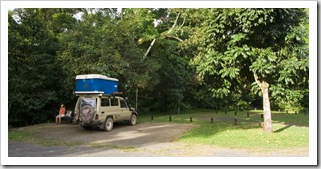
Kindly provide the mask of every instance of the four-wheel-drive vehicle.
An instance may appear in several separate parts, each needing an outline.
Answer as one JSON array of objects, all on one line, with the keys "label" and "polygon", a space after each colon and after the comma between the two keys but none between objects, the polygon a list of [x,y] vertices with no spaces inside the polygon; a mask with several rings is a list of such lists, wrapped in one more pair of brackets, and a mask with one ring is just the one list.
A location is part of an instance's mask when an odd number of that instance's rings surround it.
[{"label": "four-wheel-drive vehicle", "polygon": [[113,127],[114,122],[125,121],[132,125],[136,124],[136,119],[138,114],[136,110],[131,109],[126,102],[124,98],[116,95],[122,92],[118,92],[118,79],[108,77],[104,75],[96,74],[86,74],[82,75],[76,75],[76,89],[75,94],[79,96],[75,107],[74,114],[74,122],[78,122],[83,128],[88,129],[92,128],[97,127],[106,131],[111,131]]},{"label": "four-wheel-drive vehicle", "polygon": [[114,122],[127,121],[131,125],[135,125],[136,123],[138,113],[134,110],[130,108],[124,98],[117,96],[109,94],[95,93],[89,94],[78,94],[79,97],[76,104],[74,112],[75,117],[74,118],[74,122],[76,121],[85,129],[89,129],[97,127],[106,131],[111,131],[113,127]]}]

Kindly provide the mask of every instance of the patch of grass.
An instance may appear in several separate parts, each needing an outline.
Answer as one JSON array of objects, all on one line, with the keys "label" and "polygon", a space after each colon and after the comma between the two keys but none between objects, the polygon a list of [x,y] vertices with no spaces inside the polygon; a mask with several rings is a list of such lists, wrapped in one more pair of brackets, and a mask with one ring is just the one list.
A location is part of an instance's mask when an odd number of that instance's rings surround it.
[{"label": "patch of grass", "polygon": [[66,142],[61,140],[55,139],[38,139],[38,140],[34,142],[34,143],[44,146],[70,146],[68,147],[75,146],[79,146],[83,144],[84,143],[77,141],[79,142]]},{"label": "patch of grass", "polygon": [[58,139],[54,139],[38,138],[37,136],[30,132],[22,131],[17,131],[13,130],[8,132],[9,140],[13,141],[17,141],[20,142],[20,141],[32,143],[37,144],[43,146],[78,146],[84,144],[81,142],[66,142]]},{"label": "patch of grass", "polygon": [[101,144],[94,144],[90,146],[93,146],[91,147],[98,148],[112,148],[120,150],[127,152],[132,152],[137,151],[139,150],[135,147],[131,146],[119,146],[115,145]]},{"label": "patch of grass", "polygon": [[[300,127],[292,126],[281,132],[277,133],[269,133],[263,132],[261,128],[256,127],[246,129],[236,126],[231,126],[224,124],[204,124],[197,128],[196,128],[180,137],[179,141],[188,143],[203,144],[216,145],[224,147],[233,148],[241,148],[255,150],[267,150],[273,151],[283,149],[308,148],[308,131],[309,131],[307,127]],[[279,128],[286,127],[286,125],[278,124],[274,124],[274,128]]]},{"label": "patch of grass", "polygon": [[[236,116],[234,111],[222,111],[208,110],[190,110],[187,112],[182,112],[182,114],[173,114],[171,120],[174,123],[190,123],[190,117],[192,117],[193,124],[199,124],[199,127],[192,129],[181,136],[178,140],[180,142],[195,144],[215,145],[228,148],[240,148],[259,151],[265,151],[288,150],[300,148],[308,149],[309,145],[309,117],[302,114],[297,114],[281,112],[272,112],[273,129],[273,133],[268,133],[263,131],[258,124],[264,120],[261,118],[262,110],[248,111],[239,111]],[[169,122],[169,118],[170,114],[164,114],[162,115],[158,114],[154,116],[153,122]],[[150,122],[151,120],[150,115],[141,116],[140,122]],[[237,119],[237,126],[234,125],[234,119]],[[213,118],[213,123],[211,123],[211,118]],[[246,116],[249,111],[249,117]]]},{"label": "patch of grass", "polygon": [[63,144],[58,141],[54,139],[40,139],[36,141],[36,143],[42,146],[58,146]]},{"label": "patch of grass", "polygon": [[9,131],[8,134],[8,139],[14,141],[20,141],[31,140],[32,138],[32,133],[30,132],[21,131],[17,131],[11,130],[13,131]]}]

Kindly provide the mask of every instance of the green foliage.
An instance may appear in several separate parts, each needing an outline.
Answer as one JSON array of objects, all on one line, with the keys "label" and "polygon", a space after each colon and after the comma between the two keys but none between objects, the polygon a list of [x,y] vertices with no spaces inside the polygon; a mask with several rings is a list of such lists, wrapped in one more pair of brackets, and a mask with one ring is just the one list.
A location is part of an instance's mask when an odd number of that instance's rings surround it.
[{"label": "green foliage", "polygon": [[[192,29],[190,37],[185,43],[185,48],[197,46],[197,52],[195,57],[192,62],[197,68],[197,71],[206,83],[209,76],[215,79],[219,76],[225,80],[216,80],[210,83],[220,83],[211,85],[211,91],[215,97],[227,97],[235,94],[231,91],[236,91],[241,94],[251,90],[251,83],[254,82],[253,73],[257,74],[260,81],[265,81],[270,84],[272,93],[272,100],[281,103],[280,100],[287,103],[298,105],[305,101],[301,100],[307,95],[308,75],[308,57],[307,42],[308,33],[306,12],[302,9],[208,9],[203,11],[205,17],[204,22],[200,27]],[[246,84],[241,90],[237,87],[242,85]],[[254,85],[252,91],[258,91]],[[282,90],[291,92],[282,94]],[[287,94],[287,97],[281,96]],[[303,94],[301,97],[298,93]]]},{"label": "green foliage", "polygon": [[[73,94],[75,83],[75,76],[79,74],[101,74],[120,79],[119,88],[133,105],[137,88],[139,92],[138,107],[141,112],[180,110],[195,107],[217,109],[247,109],[251,107],[261,107],[257,104],[263,100],[256,95],[261,92],[259,88],[254,82],[253,72],[256,72],[261,80],[266,80],[270,85],[270,89],[274,108],[298,110],[308,106],[308,77],[309,71],[308,62],[308,11],[304,9],[189,9],[173,8],[169,9],[159,8],[155,9],[145,8],[122,8],[120,12],[116,8],[98,9],[61,9],[50,8],[46,9],[17,9],[8,12],[9,34],[9,124],[13,126],[20,126],[50,121],[57,113],[60,103],[65,103],[68,109],[73,109],[76,98]],[[146,52],[150,46],[150,51]]]},{"label": "green foliage", "polygon": [[[58,75],[61,73],[56,57],[56,51],[58,48],[58,43],[56,37],[46,29],[46,23],[44,23],[41,16],[36,9],[27,9],[23,10],[16,10],[9,13],[9,55],[8,59],[9,63],[9,124],[20,125],[33,124],[37,123],[33,120],[39,117],[46,117],[41,119],[40,122],[52,116],[48,114],[41,114],[44,113],[42,109],[50,106],[57,101],[58,96],[54,89],[61,90],[60,86],[61,80]],[[17,23],[13,18],[13,16],[19,16],[19,20]]]}]

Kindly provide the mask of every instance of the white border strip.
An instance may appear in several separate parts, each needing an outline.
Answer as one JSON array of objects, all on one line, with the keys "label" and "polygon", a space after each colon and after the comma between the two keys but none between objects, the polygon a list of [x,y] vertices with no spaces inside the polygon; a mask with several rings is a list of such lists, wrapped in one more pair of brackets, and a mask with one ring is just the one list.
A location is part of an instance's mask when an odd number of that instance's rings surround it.
[{"label": "white border strip", "polygon": [[[181,165],[317,165],[317,133],[317,78],[315,77],[317,72],[317,1],[226,1],[135,1],[1,1],[1,81],[2,79],[1,89],[1,165],[92,165]],[[309,90],[310,119],[309,123],[310,137],[310,152],[309,157],[226,157],[213,158],[211,157],[162,157],[157,158],[143,157],[70,157],[66,158],[52,157],[41,158],[35,157],[30,158],[26,157],[8,157],[8,85],[8,22],[8,10],[15,8],[96,8],[94,7],[121,8],[211,8],[310,8],[310,58],[309,77],[310,81]]]},{"label": "white border strip", "polygon": [[181,1],[123,1],[118,1],[64,1],[2,1],[6,9],[7,8],[54,8],[99,8],[103,7],[112,8],[165,8],[304,8],[310,5],[306,4],[316,4],[317,1],[248,1],[250,2],[242,1]]}]

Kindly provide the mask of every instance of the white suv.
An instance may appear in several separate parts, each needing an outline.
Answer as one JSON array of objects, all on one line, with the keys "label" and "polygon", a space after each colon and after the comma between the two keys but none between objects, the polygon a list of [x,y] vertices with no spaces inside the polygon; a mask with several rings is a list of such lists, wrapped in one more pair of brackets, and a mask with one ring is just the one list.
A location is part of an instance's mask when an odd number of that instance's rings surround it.
[{"label": "white suv", "polygon": [[131,125],[135,125],[137,121],[137,117],[138,113],[130,108],[127,104],[124,98],[117,96],[112,95],[96,94],[80,94],[74,110],[74,122],[78,122],[85,129],[90,129],[94,127],[98,127],[106,131],[111,131],[113,128],[113,122],[126,121]]}]

